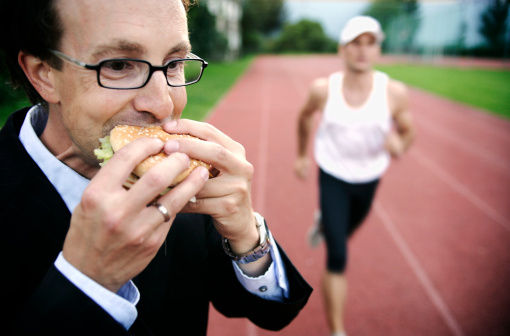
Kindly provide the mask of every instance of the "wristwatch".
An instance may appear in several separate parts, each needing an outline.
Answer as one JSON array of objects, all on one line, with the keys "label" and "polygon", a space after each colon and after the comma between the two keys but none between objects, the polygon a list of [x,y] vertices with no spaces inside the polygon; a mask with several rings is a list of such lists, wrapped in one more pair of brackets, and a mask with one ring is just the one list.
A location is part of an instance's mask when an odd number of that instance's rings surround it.
[{"label": "wristwatch", "polygon": [[258,213],[254,211],[254,216],[256,220],[256,226],[259,233],[259,245],[250,251],[243,254],[239,255],[234,254],[231,248],[227,238],[223,238],[222,241],[223,248],[226,254],[233,260],[241,264],[245,264],[253,262],[263,257],[269,252],[271,248],[271,244],[269,238],[267,226],[263,217]]}]

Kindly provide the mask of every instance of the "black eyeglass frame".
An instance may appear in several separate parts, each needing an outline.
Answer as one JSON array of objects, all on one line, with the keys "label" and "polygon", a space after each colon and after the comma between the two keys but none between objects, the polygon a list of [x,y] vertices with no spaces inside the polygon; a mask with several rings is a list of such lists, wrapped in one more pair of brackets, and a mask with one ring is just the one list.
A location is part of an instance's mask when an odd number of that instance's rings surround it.
[{"label": "black eyeglass frame", "polygon": [[[107,89],[126,90],[138,89],[144,87],[150,80],[154,72],[161,71],[164,73],[168,86],[173,87],[181,87],[191,85],[197,83],[201,78],[205,69],[208,65],[208,62],[196,55],[189,53],[186,58],[175,59],[170,61],[165,65],[161,66],[154,66],[149,62],[145,60],[130,58],[121,58],[107,59],[95,64],[88,64],[73,58],[57,50],[52,50],[48,50],[54,55],[61,59],[90,70],[95,70],[97,75],[97,82],[99,86]],[[134,61],[144,63],[149,66],[149,72],[146,81],[142,84],[136,87],[122,88],[106,86],[101,83],[100,76],[101,66],[107,62],[111,62],[113,61]],[[188,83],[177,85],[169,83],[167,72],[169,66],[177,62],[187,61],[189,60],[194,61],[198,61],[202,63],[200,73],[197,79]]]}]

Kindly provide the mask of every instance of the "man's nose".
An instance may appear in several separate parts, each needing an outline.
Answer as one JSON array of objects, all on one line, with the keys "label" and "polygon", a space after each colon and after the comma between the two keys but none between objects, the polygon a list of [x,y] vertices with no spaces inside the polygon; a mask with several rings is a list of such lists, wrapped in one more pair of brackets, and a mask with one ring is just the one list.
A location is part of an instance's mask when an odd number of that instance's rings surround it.
[{"label": "man's nose", "polygon": [[136,110],[150,113],[158,120],[163,120],[168,117],[171,117],[174,112],[174,103],[172,99],[171,92],[172,88],[168,86],[165,75],[162,71],[155,71],[152,75],[149,81],[144,87],[140,88],[134,102]]}]

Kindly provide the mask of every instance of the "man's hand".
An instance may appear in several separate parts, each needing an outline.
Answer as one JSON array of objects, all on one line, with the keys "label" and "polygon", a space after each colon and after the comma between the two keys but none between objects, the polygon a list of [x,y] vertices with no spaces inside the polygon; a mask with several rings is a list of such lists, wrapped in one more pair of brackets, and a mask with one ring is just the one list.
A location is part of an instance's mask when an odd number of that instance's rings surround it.
[{"label": "man's hand", "polygon": [[174,153],[146,173],[128,190],[122,186],[136,165],[144,159],[163,150],[165,144],[157,139],[143,138],[134,141],[115,153],[105,166],[99,170],[86,189],[79,204],[74,211],[69,230],[64,243],[63,254],[65,259],[84,274],[111,291],[115,292],[127,282],[141,272],[153,258],[163,243],[175,216],[183,207],[203,186],[208,177],[208,171],[203,167],[196,168],[186,180],[157,200],[169,211],[170,220],[166,223],[163,216],[155,206],[149,206],[171,183],[177,175],[189,166],[189,158],[183,153]]},{"label": "man's hand", "polygon": [[196,202],[189,202],[182,211],[197,213],[208,214],[213,217],[216,229],[223,237],[227,238],[234,253],[239,254],[248,252],[258,245],[259,236],[256,226],[251,199],[251,184],[254,168],[246,159],[244,147],[214,127],[210,124],[184,119],[168,123],[162,126],[168,133],[175,133],[190,134],[203,140],[191,139],[178,139],[171,145],[175,148],[169,148],[169,142],[165,149],[168,155],[175,151],[185,153],[191,157],[209,163],[219,171],[219,175],[207,181],[205,185],[196,196]]}]

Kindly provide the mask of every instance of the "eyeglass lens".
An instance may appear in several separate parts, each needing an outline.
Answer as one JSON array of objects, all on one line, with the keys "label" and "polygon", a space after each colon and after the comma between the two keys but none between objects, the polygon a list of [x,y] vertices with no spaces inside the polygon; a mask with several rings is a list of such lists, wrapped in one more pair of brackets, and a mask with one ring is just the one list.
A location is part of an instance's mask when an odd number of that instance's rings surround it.
[{"label": "eyeglass lens", "polygon": [[[150,65],[144,61],[130,60],[107,60],[100,64],[99,80],[101,85],[110,88],[136,88],[144,85],[148,78],[150,71]],[[166,75],[168,84],[175,86],[182,86],[194,83],[199,79],[202,71],[202,62],[199,60],[177,60],[169,63],[166,69]]]}]

